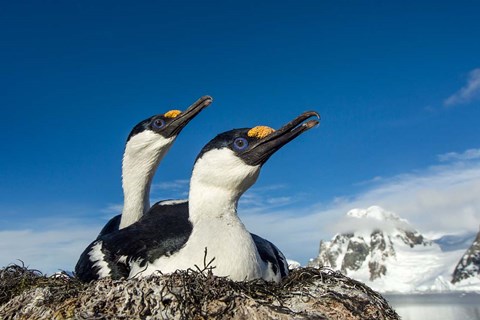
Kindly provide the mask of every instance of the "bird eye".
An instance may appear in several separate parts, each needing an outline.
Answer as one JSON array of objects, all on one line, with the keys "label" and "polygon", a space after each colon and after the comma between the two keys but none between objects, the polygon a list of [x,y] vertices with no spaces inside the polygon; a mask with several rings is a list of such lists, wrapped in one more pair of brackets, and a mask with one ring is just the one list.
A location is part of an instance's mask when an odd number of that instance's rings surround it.
[{"label": "bird eye", "polygon": [[163,119],[159,118],[157,119],[155,119],[152,123],[152,127],[155,129],[162,129],[165,125],[165,121]]},{"label": "bird eye", "polygon": [[240,137],[238,138],[236,138],[233,143],[234,149],[238,150],[236,151],[241,151],[245,150],[248,146],[248,142],[247,139]]}]

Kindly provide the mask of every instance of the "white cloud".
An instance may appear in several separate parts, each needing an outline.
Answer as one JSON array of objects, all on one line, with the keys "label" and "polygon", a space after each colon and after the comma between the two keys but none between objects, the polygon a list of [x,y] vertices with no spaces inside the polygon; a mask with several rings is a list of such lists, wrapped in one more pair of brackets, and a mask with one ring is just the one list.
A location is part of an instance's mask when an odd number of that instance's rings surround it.
[{"label": "white cloud", "polygon": [[188,198],[189,184],[189,179],[178,179],[171,181],[166,181],[152,184],[151,190],[151,194],[150,196],[152,204],[158,201],[168,199],[183,199]]},{"label": "white cloud", "polygon": [[111,217],[112,215],[116,215],[121,213],[123,208],[123,204],[110,204],[105,208],[100,211],[107,214]]},{"label": "white cloud", "polygon": [[280,205],[285,205],[291,202],[292,201],[291,197],[287,196],[282,196],[284,197],[274,197],[266,199],[266,201],[268,204],[282,206]]},{"label": "white cloud", "polygon": [[178,180],[166,181],[152,184],[150,197],[151,205],[161,200],[172,199],[184,199],[188,198],[189,184],[189,179],[176,179]]},{"label": "white cloud", "polygon": [[189,181],[190,180],[184,179],[180,179],[176,180],[157,183],[152,184],[152,190],[173,190],[175,191],[188,189]]},{"label": "white cloud", "polygon": [[[314,205],[308,208],[297,208],[293,210],[274,210],[265,212],[255,213],[244,211],[242,217],[249,230],[265,237],[276,244],[290,258],[305,263],[307,259],[316,256],[320,239],[329,240],[334,234],[342,229],[343,218],[348,211],[354,208],[366,208],[374,205],[378,205],[407,219],[418,231],[433,234],[458,233],[468,231],[478,231],[480,223],[480,161],[471,161],[467,163],[459,162],[453,162],[440,166],[434,166],[408,174],[404,174],[388,178],[384,177],[379,182],[362,193],[348,197],[338,197],[334,199],[327,205]],[[456,158],[460,159],[464,157],[450,157],[452,160]]]},{"label": "white cloud", "polygon": [[468,80],[466,85],[445,100],[444,103],[445,106],[453,106],[468,103],[475,99],[480,97],[480,68],[477,68],[469,72]]},{"label": "white cloud", "polygon": [[439,161],[443,162],[452,161],[460,161],[471,160],[480,159],[480,149],[469,149],[462,153],[452,152],[451,152],[444,154],[438,156]]},{"label": "white cloud", "polygon": [[244,211],[252,213],[255,212],[265,212],[276,209],[290,205],[301,199],[301,195],[297,194],[293,196],[288,196],[282,195],[278,196],[276,195],[280,190],[284,190],[286,193],[287,186],[283,184],[277,184],[275,185],[269,185],[258,187],[253,187],[246,192],[240,199],[239,204],[240,211]]},{"label": "white cloud", "polygon": [[96,236],[100,230],[100,225],[85,224],[80,221],[67,220],[58,220],[52,224],[39,221],[35,224],[48,226],[42,230],[29,229],[11,230],[0,230],[0,266],[5,266],[12,263],[20,264],[19,260],[23,261],[29,268],[37,269],[45,273],[51,274],[60,270],[73,271],[76,262],[81,253],[86,247]]}]

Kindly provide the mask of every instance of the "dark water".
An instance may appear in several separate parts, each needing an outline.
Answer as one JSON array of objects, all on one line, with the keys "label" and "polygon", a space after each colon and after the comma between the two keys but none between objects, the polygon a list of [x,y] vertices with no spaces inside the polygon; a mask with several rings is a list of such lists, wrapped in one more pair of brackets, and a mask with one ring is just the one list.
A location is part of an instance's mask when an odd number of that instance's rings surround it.
[{"label": "dark water", "polygon": [[404,320],[412,320],[416,319],[427,320],[431,319],[440,320],[480,320],[480,294],[474,293],[439,293],[435,294],[385,294],[384,297],[388,300],[390,304]]}]

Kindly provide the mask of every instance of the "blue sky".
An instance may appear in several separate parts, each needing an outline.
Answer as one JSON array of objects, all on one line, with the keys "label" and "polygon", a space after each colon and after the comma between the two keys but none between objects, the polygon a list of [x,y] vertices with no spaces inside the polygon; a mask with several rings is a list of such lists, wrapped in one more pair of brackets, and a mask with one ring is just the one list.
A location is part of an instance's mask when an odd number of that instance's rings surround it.
[{"label": "blue sky", "polygon": [[185,197],[192,165],[198,150],[216,134],[237,127],[264,125],[278,127],[303,111],[314,109],[322,115],[321,125],[283,148],[264,166],[258,183],[243,197],[239,214],[250,229],[274,241],[289,257],[304,262],[316,255],[319,239],[330,239],[343,215],[351,208],[378,204],[408,219],[423,232],[433,234],[479,230],[480,218],[480,134],[480,40],[479,5],[468,2],[391,2],[249,1],[240,2],[106,1],[2,2],[0,13],[0,136],[0,266],[21,259],[31,266],[50,272],[59,269],[72,269],[81,250],[90,242],[110,216],[118,212],[122,202],[121,161],[125,140],[131,128],[139,121],[174,108],[184,109],[201,95],[210,94],[215,102],[185,129],[157,171],[151,200]]}]

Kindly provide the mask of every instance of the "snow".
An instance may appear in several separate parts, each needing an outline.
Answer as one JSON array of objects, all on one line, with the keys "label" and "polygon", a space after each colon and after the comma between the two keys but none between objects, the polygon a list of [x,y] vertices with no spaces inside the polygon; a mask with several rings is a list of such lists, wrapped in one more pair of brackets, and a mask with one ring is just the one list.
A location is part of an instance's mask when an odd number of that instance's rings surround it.
[{"label": "snow", "polygon": [[[329,266],[336,270],[340,270],[348,247],[349,242],[366,243],[371,249],[371,242],[383,235],[387,248],[383,250],[373,249],[357,270],[347,269],[345,274],[352,278],[363,282],[375,290],[384,293],[417,293],[463,291],[471,291],[480,292],[480,276],[469,278],[455,284],[451,283],[453,271],[471,243],[466,243],[464,247],[450,246],[448,250],[443,250],[441,245],[423,236],[423,241],[413,242],[407,235],[406,230],[410,231],[416,236],[421,236],[408,222],[392,212],[387,211],[376,205],[367,209],[353,209],[347,213],[348,219],[357,221],[356,225],[357,229],[348,231],[354,235],[337,234],[330,242],[323,242],[325,251],[338,253],[334,266]],[[386,267],[386,274],[376,278],[372,282],[369,263],[378,263]],[[372,230],[381,230],[381,233],[372,235]],[[322,264],[326,265],[325,261],[321,260]]]},{"label": "snow", "polygon": [[480,278],[478,277],[470,277],[472,278],[465,279],[455,284],[455,289],[461,291],[471,291],[480,292]]},{"label": "snow", "polygon": [[371,218],[379,220],[400,220],[400,219],[395,213],[387,211],[378,206],[372,206],[366,209],[360,209],[358,208],[350,210],[347,214],[347,216],[359,218]]},{"label": "snow", "polygon": [[389,257],[383,262],[388,270],[386,275],[373,281],[369,280],[370,274],[367,266],[358,271],[349,271],[346,275],[365,283],[375,290],[382,292],[399,292],[404,293],[417,292],[440,291],[453,289],[453,285],[446,279],[450,279],[456,264],[465,252],[461,250],[446,252],[442,252],[439,246],[435,244],[428,246],[423,246],[417,245],[412,248],[395,237],[393,241],[396,254],[394,257]]},{"label": "snow", "polygon": [[293,270],[301,267],[301,264],[297,261],[289,259],[287,259],[288,268],[291,270]]}]

